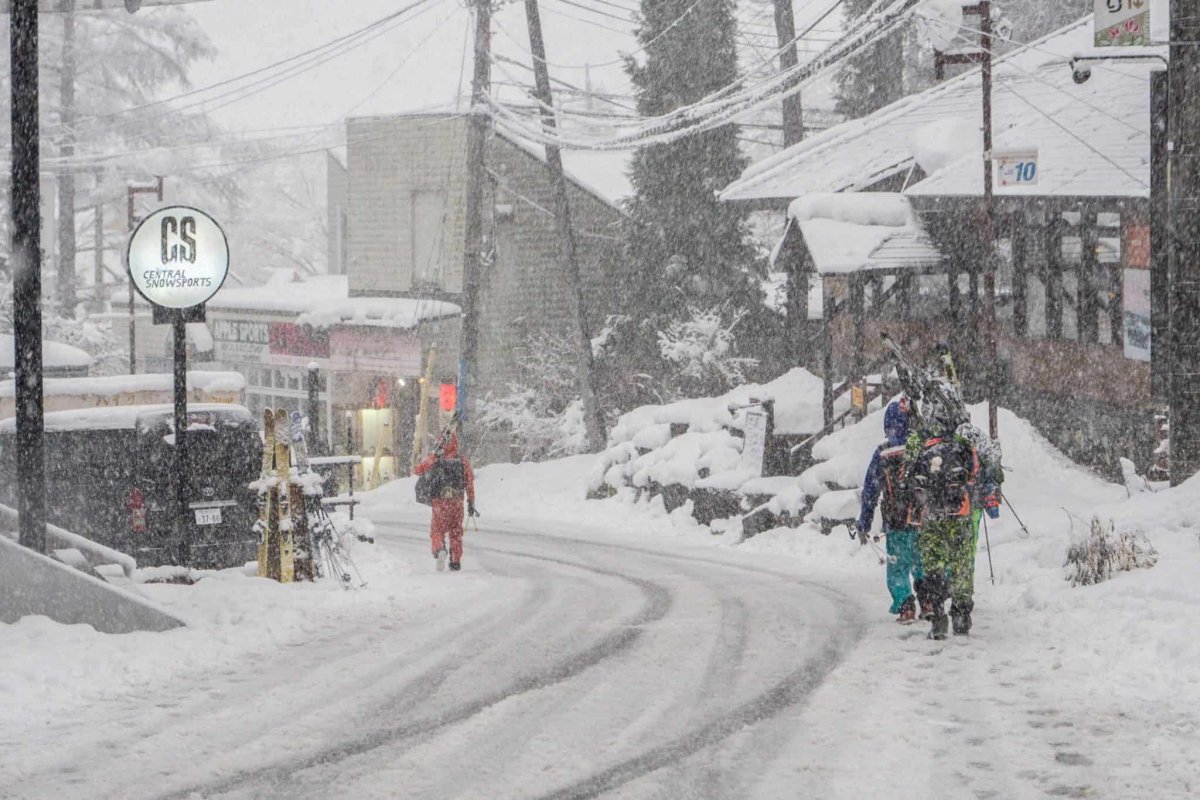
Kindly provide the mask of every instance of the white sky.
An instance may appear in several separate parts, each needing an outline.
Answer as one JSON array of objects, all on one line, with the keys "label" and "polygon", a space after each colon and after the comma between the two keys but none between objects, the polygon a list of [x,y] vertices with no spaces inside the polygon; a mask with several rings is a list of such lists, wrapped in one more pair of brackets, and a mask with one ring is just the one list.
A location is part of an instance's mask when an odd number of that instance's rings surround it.
[{"label": "white sky", "polygon": [[[281,84],[215,112],[218,120],[230,130],[330,123],[347,114],[392,113],[433,105],[452,104],[458,92],[465,36],[471,20],[460,0],[433,0],[395,28],[348,53]],[[404,6],[403,0],[212,0],[188,6],[221,52],[217,60],[193,70],[193,82],[198,87],[261,67],[355,30]],[[550,0],[541,4],[548,59],[553,64],[606,63],[635,48],[631,25]],[[495,52],[529,63],[523,3],[509,4],[497,14],[498,25],[492,29]],[[591,70],[595,88],[623,92],[628,87],[620,64]],[[833,0],[796,0],[798,28],[833,4]],[[582,86],[585,79],[583,70],[552,67],[552,76]],[[621,15],[617,8],[585,0],[594,9]],[[506,64],[513,77],[528,80],[529,72]],[[465,91],[469,91],[470,63],[463,77]],[[497,69],[493,69],[493,82],[507,79]],[[753,6],[744,1],[742,16],[752,13]],[[505,34],[505,29],[521,43],[518,48]],[[626,30],[630,33],[606,30],[598,24]],[[623,5],[634,7],[637,0],[620,0]],[[570,17],[592,20],[591,25]]]}]

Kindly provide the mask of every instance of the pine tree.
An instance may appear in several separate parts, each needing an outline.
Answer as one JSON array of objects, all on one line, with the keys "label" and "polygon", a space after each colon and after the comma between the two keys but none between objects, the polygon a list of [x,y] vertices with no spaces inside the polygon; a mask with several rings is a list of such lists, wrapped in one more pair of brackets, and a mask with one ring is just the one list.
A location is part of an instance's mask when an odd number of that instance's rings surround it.
[{"label": "pine tree", "polygon": [[[848,118],[858,118],[869,114],[901,98],[905,92],[904,82],[905,62],[904,46],[905,35],[899,30],[872,45],[847,60],[836,76],[836,112]],[[847,21],[852,21],[876,5],[877,0],[845,0],[843,5]]]},{"label": "pine tree", "polygon": [[[715,193],[739,177],[748,162],[739,150],[737,126],[730,125],[667,144],[648,145],[635,152],[630,173],[635,195],[628,203],[626,279],[622,283],[625,305],[635,327],[620,357],[634,371],[647,371],[661,379],[669,371],[658,349],[658,333],[687,315],[688,306],[723,307],[732,315],[740,308],[754,313],[763,308],[761,284],[754,276],[755,251],[749,239],[745,213],[735,207],[717,201]],[[636,94],[639,114],[662,115],[699,99],[738,80],[734,9],[732,0],[703,0],[687,14],[693,0],[643,0],[637,36],[646,53],[642,62],[628,61],[626,67]],[[745,341],[757,329],[753,320],[743,321],[740,346],[753,347]]]}]

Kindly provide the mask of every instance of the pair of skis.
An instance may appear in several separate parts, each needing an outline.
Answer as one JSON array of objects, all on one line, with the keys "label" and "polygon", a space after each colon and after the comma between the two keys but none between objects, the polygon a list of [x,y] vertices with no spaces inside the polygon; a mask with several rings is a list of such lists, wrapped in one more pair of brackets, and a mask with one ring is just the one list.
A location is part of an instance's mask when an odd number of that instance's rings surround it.
[{"label": "pair of skis", "polygon": [[258,554],[258,575],[284,583],[315,578],[313,551],[302,487],[292,476],[293,449],[298,457],[300,472],[306,471],[308,465],[307,448],[303,437],[302,420],[297,412],[289,416],[286,409],[266,409],[263,414],[264,442],[260,480],[256,484],[261,494],[259,522],[260,543]]}]

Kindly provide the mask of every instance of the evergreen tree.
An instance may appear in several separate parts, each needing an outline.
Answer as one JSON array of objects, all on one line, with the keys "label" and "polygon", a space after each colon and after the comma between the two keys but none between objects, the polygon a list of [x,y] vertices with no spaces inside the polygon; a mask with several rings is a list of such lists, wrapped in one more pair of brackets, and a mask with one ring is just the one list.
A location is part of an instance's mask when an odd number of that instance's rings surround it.
[{"label": "evergreen tree", "polygon": [[[847,60],[836,76],[836,111],[847,118],[863,117],[901,98],[905,93],[904,79],[905,65],[905,37],[903,31],[896,31]],[[852,21],[866,13],[878,0],[845,0],[843,4],[847,21]]]},{"label": "evergreen tree", "polygon": [[[739,148],[736,126],[731,125],[666,144],[647,145],[633,155],[631,173],[634,195],[628,203],[627,275],[621,287],[632,324],[620,353],[622,365],[637,372],[649,372],[661,381],[671,372],[659,350],[658,333],[688,315],[688,307],[722,308],[732,317],[741,308],[754,315],[763,309],[761,284],[754,274],[755,251],[749,239],[745,212],[716,200],[715,193],[740,176],[747,163]],[[631,59],[625,65],[635,90],[639,113],[648,116],[665,114],[738,80],[733,0],[703,0],[688,14],[692,0],[643,0],[637,36],[646,52],[640,64]],[[755,319],[739,323],[739,349],[754,348]]]}]

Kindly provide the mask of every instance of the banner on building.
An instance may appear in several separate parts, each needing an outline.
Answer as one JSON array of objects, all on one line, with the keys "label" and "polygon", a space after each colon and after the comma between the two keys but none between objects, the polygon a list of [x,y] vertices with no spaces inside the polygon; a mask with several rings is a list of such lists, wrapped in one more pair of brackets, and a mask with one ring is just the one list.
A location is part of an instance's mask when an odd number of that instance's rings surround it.
[{"label": "banner on building", "polygon": [[1123,273],[1124,305],[1124,357],[1134,360],[1147,362],[1151,361],[1151,271],[1144,269],[1125,269]]}]

